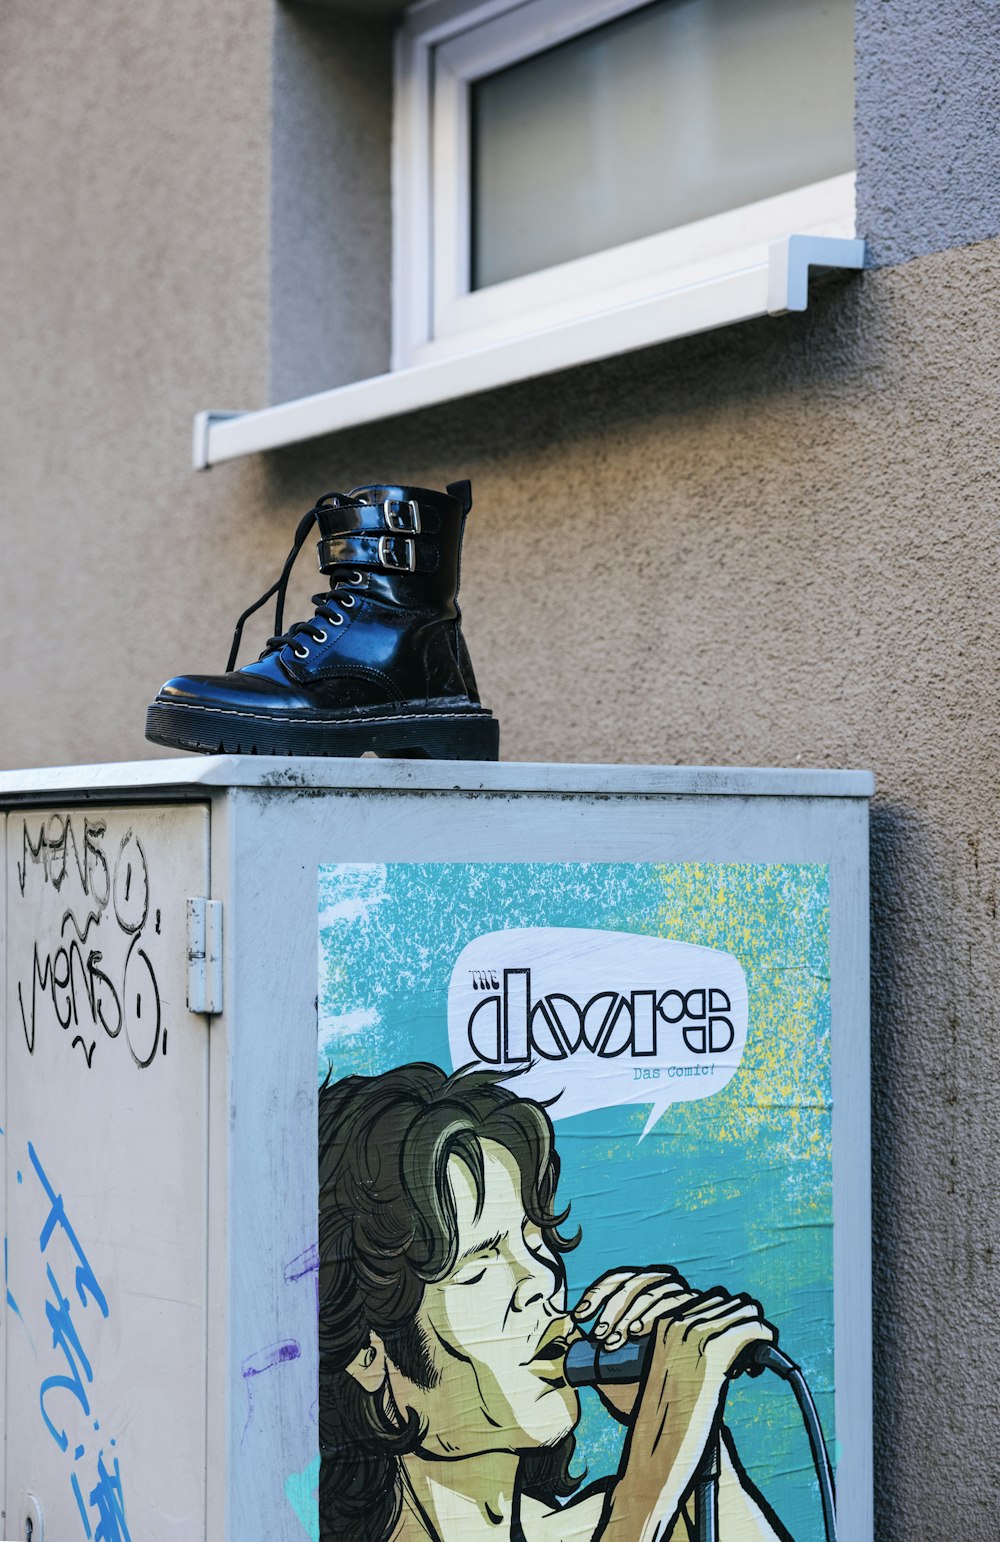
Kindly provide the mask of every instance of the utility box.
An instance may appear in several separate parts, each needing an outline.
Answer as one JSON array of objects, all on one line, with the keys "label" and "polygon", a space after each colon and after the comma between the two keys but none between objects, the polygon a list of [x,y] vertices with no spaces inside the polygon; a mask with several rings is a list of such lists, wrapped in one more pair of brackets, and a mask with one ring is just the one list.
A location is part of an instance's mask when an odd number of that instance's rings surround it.
[{"label": "utility box", "polygon": [[[583,1244],[565,1257],[572,1294],[616,1262],[669,1264],[700,1286],[752,1287],[809,1378],[836,1471],[839,1534],[849,1542],[872,1538],[868,1005],[868,774],[863,772],[216,758],[0,773],[5,1030],[0,1108],[6,1307],[0,1320],[2,1537],[44,1542],[299,1542],[319,1537],[318,1100],[350,1075],[378,1076],[403,1063],[488,1068],[548,1112]],[[799,1542],[823,1536],[819,1500],[783,1401],[756,1406],[757,1382],[743,1377],[730,1392],[734,1437],[761,1493]],[[578,1451],[597,1475],[623,1460],[589,1391],[577,1419]]]}]

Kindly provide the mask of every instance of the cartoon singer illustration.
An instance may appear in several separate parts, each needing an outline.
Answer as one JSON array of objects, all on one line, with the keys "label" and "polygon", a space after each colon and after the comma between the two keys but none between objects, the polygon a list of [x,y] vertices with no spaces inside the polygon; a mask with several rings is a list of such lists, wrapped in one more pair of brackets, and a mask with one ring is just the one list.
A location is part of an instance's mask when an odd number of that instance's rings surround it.
[{"label": "cartoon singer illustration", "polygon": [[[617,1267],[592,1283],[570,1310],[563,1259],[580,1238],[566,1233],[570,1209],[557,1198],[560,1165],[547,1108],[515,1093],[509,1072],[467,1070],[448,1075],[434,1064],[414,1063],[377,1075],[328,1083],[320,1092],[320,1509],[322,1542],[689,1542],[695,1537],[695,1486],[707,1455],[717,1454],[718,1542],[792,1542],[788,1533],[744,1472],[731,1434],[720,1418],[727,1384],[740,1359],[777,1338],[757,1301],[716,1288],[698,1291],[669,1266]],[[617,1475],[589,1485],[569,1473],[581,1404],[565,1364],[572,1345],[590,1343],[608,1353],[648,1341],[642,1379],[597,1387],[609,1415],[628,1427]]]}]

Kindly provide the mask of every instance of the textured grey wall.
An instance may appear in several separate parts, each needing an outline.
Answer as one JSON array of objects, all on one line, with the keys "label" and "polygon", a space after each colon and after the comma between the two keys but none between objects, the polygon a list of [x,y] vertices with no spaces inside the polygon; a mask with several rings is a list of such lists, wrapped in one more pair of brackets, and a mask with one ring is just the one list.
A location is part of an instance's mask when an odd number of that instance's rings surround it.
[{"label": "textured grey wall", "polygon": [[877,266],[898,263],[923,254],[1000,235],[1000,7],[995,0],[857,0],[856,114],[858,171],[858,232],[869,239],[868,260]]},{"label": "textured grey wall", "polygon": [[385,15],[361,17],[310,1],[276,6],[272,154],[270,401],[279,402],[385,372],[390,362],[391,203],[392,23]]},{"label": "textured grey wall", "polygon": [[262,405],[265,399],[268,286],[267,229],[272,18],[269,5],[236,0],[100,0],[68,0],[46,14],[31,0],[0,5],[0,492],[4,538],[0,563],[0,635],[5,653],[0,748],[4,765],[117,757],[143,752],[140,720],[148,681],[162,675],[165,655],[193,648],[225,662],[224,624],[271,560],[285,530],[268,529],[260,465],[241,465],[226,486],[189,473],[191,413],[202,405]]},{"label": "textured grey wall", "polygon": [[[467,473],[475,482],[462,597],[484,694],[500,713],[508,757],[871,766],[879,778],[873,849],[878,1514],[880,1542],[996,1542],[999,1477],[993,1393],[998,1202],[997,919],[998,830],[996,428],[999,241],[824,285],[806,315],[753,323],[196,476],[188,471],[190,415],[197,407],[262,404],[267,388],[271,7],[245,0],[63,0],[57,25],[41,25],[36,0],[9,0],[0,9],[0,324],[2,765],[144,756],[144,707],[165,675],[223,665],[234,615],[275,577],[298,515],[320,491],[382,476],[436,484]],[[300,614],[316,574],[301,574],[290,616]]]}]

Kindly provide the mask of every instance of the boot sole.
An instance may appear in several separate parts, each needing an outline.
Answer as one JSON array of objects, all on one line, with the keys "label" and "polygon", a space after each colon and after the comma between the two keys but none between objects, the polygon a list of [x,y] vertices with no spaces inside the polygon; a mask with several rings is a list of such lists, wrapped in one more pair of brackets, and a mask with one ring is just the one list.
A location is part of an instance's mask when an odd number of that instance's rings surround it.
[{"label": "boot sole", "polygon": [[281,719],[224,709],[155,702],[148,708],[145,738],[156,744],[206,754],[252,754],[285,756],[354,757],[372,754],[381,758],[417,758],[494,761],[499,759],[499,723],[487,710],[425,709],[391,715],[360,717],[349,720],[337,716]]}]

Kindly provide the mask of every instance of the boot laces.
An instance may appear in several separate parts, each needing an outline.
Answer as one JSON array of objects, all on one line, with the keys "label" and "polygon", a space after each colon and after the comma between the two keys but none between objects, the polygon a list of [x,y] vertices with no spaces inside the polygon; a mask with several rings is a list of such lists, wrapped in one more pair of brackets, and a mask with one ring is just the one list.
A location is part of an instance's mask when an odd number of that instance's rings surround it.
[{"label": "boot laces", "polygon": [[333,626],[340,626],[345,619],[339,607],[353,608],[354,596],[343,593],[344,586],[351,582],[361,584],[362,574],[355,572],[332,581],[329,591],[310,597],[317,613],[313,621],[295,622],[286,632],[282,630],[287,587],[294,564],[310,532],[317,523],[320,513],[329,508],[358,506],[358,500],[334,492],[323,495],[303,517],[298,525],[293,542],[278,579],[250,606],[238,617],[225,673],[232,672],[236,663],[245,622],[272,597],[276,596],[274,634],[268,640],[260,658],[292,642],[298,657],[304,657],[306,652],[296,641],[303,634],[318,642],[326,642],[327,632],[316,623],[322,619]]}]

